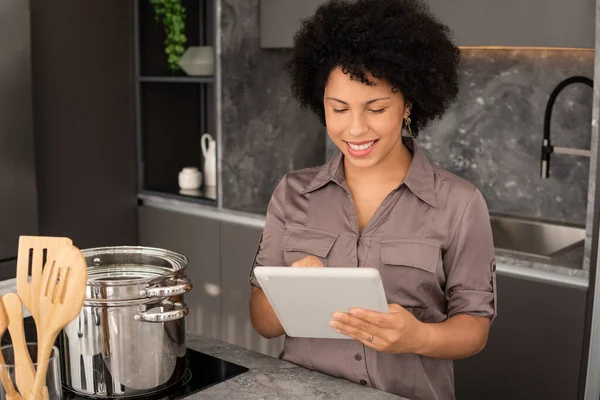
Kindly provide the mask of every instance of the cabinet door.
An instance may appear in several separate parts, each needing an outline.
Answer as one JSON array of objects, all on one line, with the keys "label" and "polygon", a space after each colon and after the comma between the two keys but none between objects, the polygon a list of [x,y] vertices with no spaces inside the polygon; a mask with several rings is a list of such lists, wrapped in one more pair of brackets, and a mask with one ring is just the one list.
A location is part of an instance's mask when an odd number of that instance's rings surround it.
[{"label": "cabinet door", "polygon": [[[550,1],[544,0],[426,0],[434,14],[453,31],[454,39],[459,46],[499,46],[574,47],[594,48],[595,39],[595,0]],[[267,48],[279,48],[292,47],[294,34],[300,26],[300,20],[311,15],[326,0],[261,0],[260,19],[261,46]]]},{"label": "cabinet door", "polygon": [[455,362],[456,398],[462,400],[479,400],[534,399],[554,400],[577,399],[577,394],[583,336],[586,290],[566,287],[498,275],[498,315],[492,326],[487,346],[482,352],[473,357]]},{"label": "cabinet door", "polygon": [[251,288],[248,279],[250,271],[263,228],[221,222],[221,268],[223,312],[223,340],[227,342],[258,352],[272,356],[278,357],[283,347],[283,337],[267,340],[258,335],[251,324],[249,309],[249,299]]},{"label": "cabinet door", "polygon": [[38,235],[38,212],[34,149],[31,49],[31,30],[29,6],[27,1],[0,0],[0,225],[0,260],[13,258],[17,256],[18,241],[19,235]]},{"label": "cabinet door", "polygon": [[139,232],[140,244],[144,246],[158,247],[182,253],[190,260],[185,274],[191,279],[194,287],[184,298],[189,307],[190,312],[186,319],[186,329],[188,333],[222,340],[221,327],[221,301],[219,237],[220,223],[217,221],[196,216],[142,206],[139,210]]},{"label": "cabinet door", "polygon": [[452,30],[457,44],[461,46],[506,46],[595,48],[595,0],[550,1],[546,0],[437,0],[427,0],[433,13]]}]

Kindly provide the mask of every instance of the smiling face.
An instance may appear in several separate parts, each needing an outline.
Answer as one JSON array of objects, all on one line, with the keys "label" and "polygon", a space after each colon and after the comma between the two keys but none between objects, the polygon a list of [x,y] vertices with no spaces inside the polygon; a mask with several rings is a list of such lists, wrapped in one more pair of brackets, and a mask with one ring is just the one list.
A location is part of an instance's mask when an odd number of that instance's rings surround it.
[{"label": "smiling face", "polygon": [[386,82],[377,80],[371,76],[366,77],[375,84],[370,86],[359,81],[350,79],[350,75],[344,74],[341,68],[335,68],[330,75],[324,93],[324,103],[326,124],[328,133],[331,139],[345,155],[345,162],[347,166],[363,168],[368,168],[382,164],[390,157],[400,157],[403,147],[401,136],[403,121],[410,113],[410,104],[406,104],[404,97],[399,91],[393,92],[391,86]]}]

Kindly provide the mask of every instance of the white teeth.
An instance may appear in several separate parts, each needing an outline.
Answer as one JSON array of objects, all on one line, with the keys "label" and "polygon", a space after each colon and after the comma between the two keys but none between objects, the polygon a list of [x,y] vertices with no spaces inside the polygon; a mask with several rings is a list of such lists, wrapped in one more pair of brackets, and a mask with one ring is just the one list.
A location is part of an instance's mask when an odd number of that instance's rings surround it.
[{"label": "white teeth", "polygon": [[365,150],[371,147],[375,142],[376,141],[372,141],[370,142],[364,143],[360,145],[356,145],[351,143],[348,143],[349,147],[354,150],[356,151],[360,151]]}]

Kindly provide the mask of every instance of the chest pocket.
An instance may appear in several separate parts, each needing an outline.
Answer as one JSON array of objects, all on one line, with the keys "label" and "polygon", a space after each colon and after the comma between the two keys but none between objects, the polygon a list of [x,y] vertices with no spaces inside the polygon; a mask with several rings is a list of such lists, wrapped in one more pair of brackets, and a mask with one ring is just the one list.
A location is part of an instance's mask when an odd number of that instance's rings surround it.
[{"label": "chest pocket", "polygon": [[425,240],[405,239],[394,239],[392,240],[382,240],[381,245],[381,273],[384,286],[390,299],[405,307],[429,308],[432,302],[431,291],[436,282],[436,271],[441,262],[441,251],[439,245]]},{"label": "chest pocket", "polygon": [[284,260],[288,266],[294,262],[311,255],[320,259],[324,266],[327,266],[327,257],[333,245],[339,236],[333,233],[320,230],[303,227],[293,226],[287,226],[281,243],[281,247],[284,251]]}]

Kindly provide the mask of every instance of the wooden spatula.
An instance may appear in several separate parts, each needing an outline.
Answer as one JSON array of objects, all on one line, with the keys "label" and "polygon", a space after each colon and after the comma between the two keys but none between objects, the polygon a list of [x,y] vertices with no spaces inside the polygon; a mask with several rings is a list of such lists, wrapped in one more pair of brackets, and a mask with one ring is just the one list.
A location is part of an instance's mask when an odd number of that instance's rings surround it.
[{"label": "wooden spatula", "polygon": [[34,399],[37,399],[45,383],[49,357],[54,343],[58,334],[66,325],[77,317],[81,310],[86,296],[87,274],[87,266],[83,256],[77,247],[71,245],[60,248],[54,257],[49,258],[43,272],[42,287],[39,307],[41,322],[38,333],[38,365],[33,390]]},{"label": "wooden spatula", "polygon": [[[14,293],[9,293],[2,297],[9,320],[8,328],[10,333],[15,358],[14,362],[15,366],[15,381],[18,391],[22,393],[25,400],[29,400],[28,393],[34,385],[35,375],[35,370],[27,346],[23,322],[22,302],[19,296]],[[42,400],[47,400],[49,396],[47,387],[43,387]]]},{"label": "wooden spatula", "polygon": [[[6,363],[3,355],[0,350],[0,381],[5,389],[6,395],[6,400],[22,400],[21,396],[16,391],[12,381],[8,372],[6,368]],[[9,324],[9,318],[6,309],[2,300],[0,298],[0,336],[1,338]]]},{"label": "wooden spatula", "polygon": [[38,344],[40,335],[39,337],[40,314],[39,309],[40,289],[42,282],[42,273],[46,260],[53,258],[57,250],[68,245],[72,245],[72,240],[68,238],[60,237],[26,236],[20,236],[18,249],[17,272],[17,291],[23,303],[31,313],[38,333]]}]

